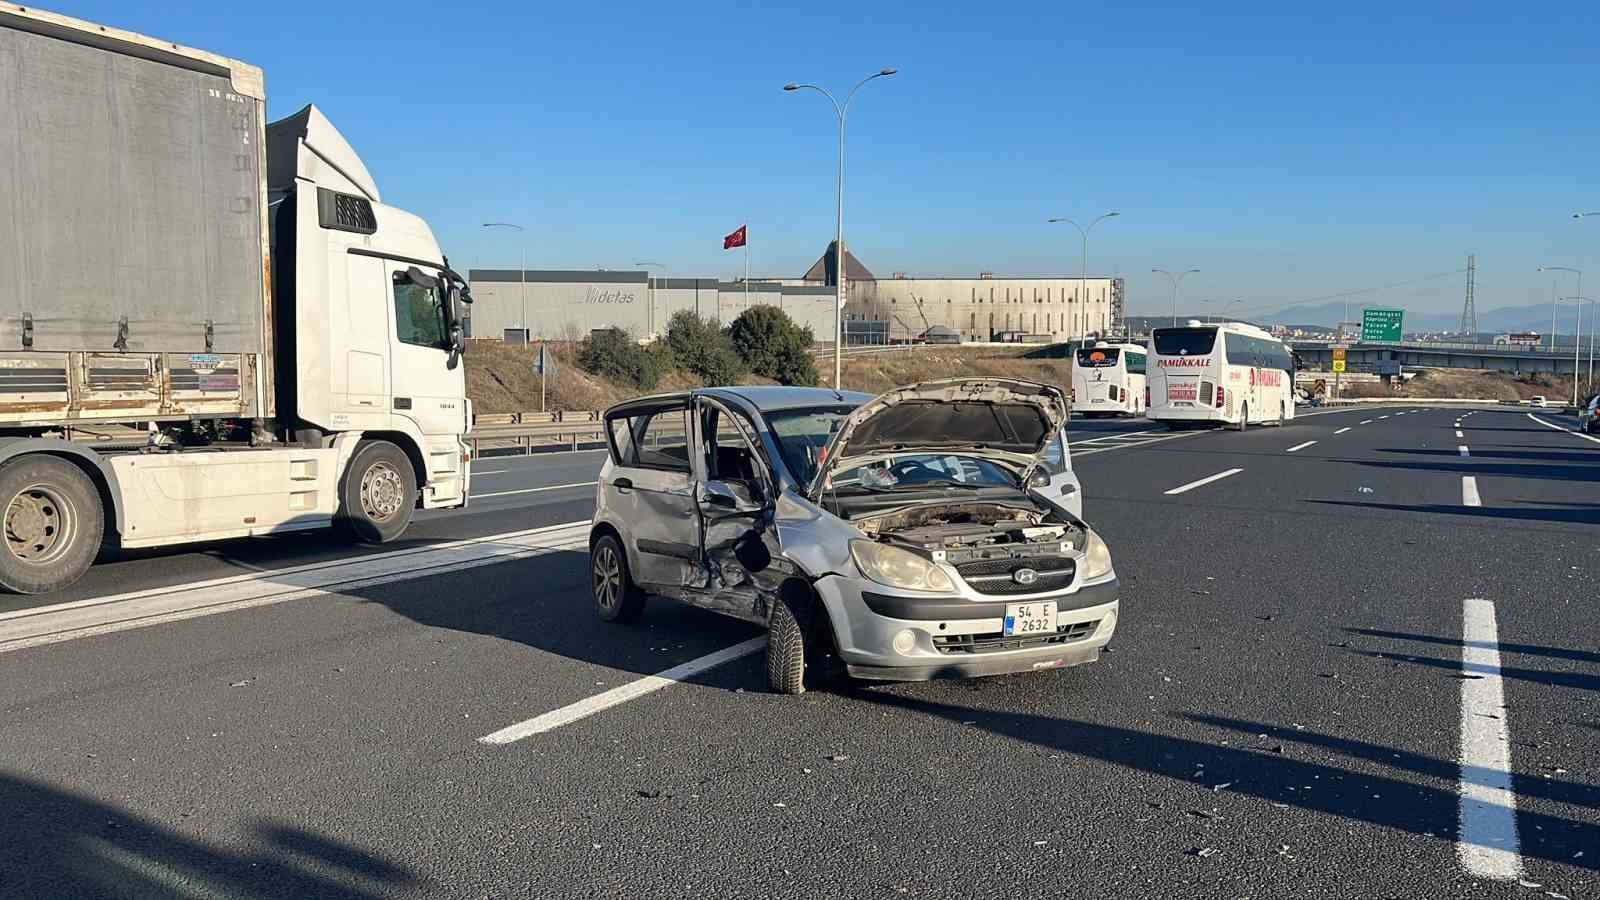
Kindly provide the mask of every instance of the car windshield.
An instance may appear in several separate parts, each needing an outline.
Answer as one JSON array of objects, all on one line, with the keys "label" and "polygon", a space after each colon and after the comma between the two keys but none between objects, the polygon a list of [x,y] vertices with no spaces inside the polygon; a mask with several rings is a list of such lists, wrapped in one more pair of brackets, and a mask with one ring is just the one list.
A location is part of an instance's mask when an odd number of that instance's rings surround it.
[{"label": "car windshield", "polygon": [[809,485],[816,473],[818,460],[823,449],[844,418],[854,409],[850,406],[831,406],[766,412],[764,417],[777,444],[785,465],[801,486]]},{"label": "car windshield", "polygon": [[944,453],[905,453],[836,472],[830,477],[833,490],[891,491],[938,485],[976,488],[995,487],[1015,487],[1018,479],[1005,467],[983,458]]}]

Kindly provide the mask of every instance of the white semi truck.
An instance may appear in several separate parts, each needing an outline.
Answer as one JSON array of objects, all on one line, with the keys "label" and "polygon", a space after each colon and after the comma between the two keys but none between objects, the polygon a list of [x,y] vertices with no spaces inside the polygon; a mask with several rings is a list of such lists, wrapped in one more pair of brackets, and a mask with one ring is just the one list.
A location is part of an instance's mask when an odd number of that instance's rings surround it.
[{"label": "white semi truck", "polygon": [[313,105],[266,125],[263,72],[235,59],[0,1],[0,561],[0,588],[29,594],[61,589],[81,576],[105,546],[137,548],[338,526],[365,542],[392,541],[417,509],[463,506],[468,494],[470,408],[462,364],[465,282],[450,266],[423,219],[382,202],[375,182],[348,143]]}]

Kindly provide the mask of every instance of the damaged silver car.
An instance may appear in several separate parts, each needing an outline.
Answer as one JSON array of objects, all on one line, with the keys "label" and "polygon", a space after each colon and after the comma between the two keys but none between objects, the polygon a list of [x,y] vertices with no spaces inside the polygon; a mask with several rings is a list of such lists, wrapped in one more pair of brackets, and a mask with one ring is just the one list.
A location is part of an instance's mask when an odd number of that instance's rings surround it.
[{"label": "damaged silver car", "polygon": [[1051,386],[1000,377],[921,382],[877,397],[815,388],[763,387],[711,388],[631,400],[605,412],[610,454],[600,473],[590,541],[593,600],[603,620],[636,620],[650,595],[666,596],[767,627],[767,670],[771,689],[791,694],[834,674],[881,681],[965,677],[1060,668],[1094,661],[1114,632],[1118,615],[1118,582],[1106,543],[1082,520],[1082,502],[1065,431],[1069,407],[1063,392]]}]

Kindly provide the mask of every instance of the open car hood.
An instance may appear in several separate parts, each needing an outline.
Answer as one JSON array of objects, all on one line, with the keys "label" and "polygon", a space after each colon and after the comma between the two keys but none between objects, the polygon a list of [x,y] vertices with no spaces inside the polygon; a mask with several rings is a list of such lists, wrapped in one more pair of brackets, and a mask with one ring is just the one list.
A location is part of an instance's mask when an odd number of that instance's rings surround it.
[{"label": "open car hood", "polygon": [[918,452],[948,452],[990,458],[1024,469],[1066,421],[1070,408],[1064,394],[1057,387],[1021,380],[989,377],[948,379],[924,382],[892,390],[859,407],[846,418],[824,450],[811,493],[818,496],[833,472],[852,468],[891,454]]}]

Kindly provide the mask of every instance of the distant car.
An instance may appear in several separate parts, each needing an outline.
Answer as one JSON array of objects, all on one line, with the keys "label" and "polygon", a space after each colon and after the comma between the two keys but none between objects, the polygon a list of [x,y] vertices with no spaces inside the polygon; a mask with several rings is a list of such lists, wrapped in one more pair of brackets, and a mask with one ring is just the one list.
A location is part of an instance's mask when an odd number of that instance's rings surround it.
[{"label": "distant car", "polygon": [[1106,544],[1082,519],[1082,499],[1066,439],[1067,398],[1054,387],[997,377],[923,382],[870,399],[866,394],[797,387],[707,388],[628,401],[605,412],[610,453],[600,472],[590,541],[594,608],[605,621],[629,621],[640,616],[647,591],[766,626],[768,684],[779,693],[800,693],[812,674],[840,669],[860,679],[913,680],[1036,671],[1093,662],[1113,634],[1119,613],[1118,582]]},{"label": "distant car", "polygon": [[1546,398],[1543,396],[1535,396],[1528,401],[1530,406],[1538,407],[1542,407],[1546,406]]},{"label": "distant car", "polygon": [[1579,423],[1583,431],[1588,434],[1595,434],[1600,431],[1600,393],[1590,399],[1578,412]]}]

